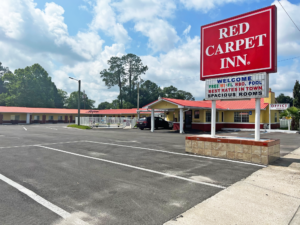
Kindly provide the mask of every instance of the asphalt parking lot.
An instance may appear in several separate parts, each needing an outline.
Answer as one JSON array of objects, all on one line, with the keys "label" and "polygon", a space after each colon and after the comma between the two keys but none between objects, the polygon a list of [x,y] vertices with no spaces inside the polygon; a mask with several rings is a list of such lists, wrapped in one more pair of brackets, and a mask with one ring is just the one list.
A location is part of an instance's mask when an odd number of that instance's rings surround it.
[{"label": "asphalt parking lot", "polygon": [[[197,156],[184,153],[184,142],[185,136],[169,130],[156,130],[153,134],[148,130],[99,129],[95,130],[81,130],[66,128],[64,124],[47,125],[14,125],[0,126],[0,224],[74,224],[76,219],[78,223],[97,224],[161,224],[180,214],[236,182],[245,178],[263,167],[253,164]],[[273,133],[262,134],[262,138],[280,138],[282,145],[282,155],[300,147],[299,134],[286,134]],[[251,132],[237,132],[231,133],[225,132],[218,135],[251,136]]]}]

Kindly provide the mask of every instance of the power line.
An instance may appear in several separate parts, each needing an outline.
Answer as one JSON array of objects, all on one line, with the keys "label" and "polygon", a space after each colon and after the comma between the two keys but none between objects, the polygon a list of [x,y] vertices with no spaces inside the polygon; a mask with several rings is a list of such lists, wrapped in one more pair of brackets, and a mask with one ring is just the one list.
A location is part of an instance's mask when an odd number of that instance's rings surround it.
[{"label": "power line", "polygon": [[300,30],[293,20],[292,19],[285,9],[282,5],[279,0],[277,0],[278,2],[286,13],[294,24],[299,31],[300,31]]},{"label": "power line", "polygon": [[298,58],[300,57],[300,56],[295,57],[286,59],[284,59],[276,62],[279,62],[293,59]]}]

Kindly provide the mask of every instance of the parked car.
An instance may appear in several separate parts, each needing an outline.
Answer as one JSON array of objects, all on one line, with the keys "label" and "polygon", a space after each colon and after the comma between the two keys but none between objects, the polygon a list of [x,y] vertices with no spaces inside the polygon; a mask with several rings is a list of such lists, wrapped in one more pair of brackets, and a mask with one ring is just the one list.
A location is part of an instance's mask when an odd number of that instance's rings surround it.
[{"label": "parked car", "polygon": [[[151,128],[151,117],[142,117],[144,118],[140,118],[137,122],[137,127],[142,130],[145,128]],[[154,117],[155,119],[155,129],[162,128],[160,127],[168,129],[170,126],[169,127],[169,122],[166,121],[160,117]]]}]

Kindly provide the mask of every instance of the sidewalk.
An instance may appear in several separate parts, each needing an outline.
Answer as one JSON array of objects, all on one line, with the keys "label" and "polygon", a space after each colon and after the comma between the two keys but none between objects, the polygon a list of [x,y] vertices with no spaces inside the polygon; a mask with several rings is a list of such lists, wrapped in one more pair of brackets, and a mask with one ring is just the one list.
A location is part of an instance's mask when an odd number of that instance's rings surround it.
[{"label": "sidewalk", "polygon": [[278,160],[275,164],[262,169],[254,173],[245,179],[236,183],[212,197],[190,209],[172,220],[165,223],[165,225],[216,225],[220,224],[225,225],[259,224],[286,225],[300,225],[300,148]]}]

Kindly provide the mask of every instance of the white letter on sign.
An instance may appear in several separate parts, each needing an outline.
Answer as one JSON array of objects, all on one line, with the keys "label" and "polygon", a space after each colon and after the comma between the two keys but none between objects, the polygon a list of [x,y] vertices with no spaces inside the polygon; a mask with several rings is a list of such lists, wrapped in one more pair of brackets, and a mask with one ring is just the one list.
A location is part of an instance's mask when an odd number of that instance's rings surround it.
[{"label": "white letter on sign", "polygon": [[260,34],[262,35],[258,35],[254,38],[256,39],[258,36],[259,40],[259,44],[258,47],[263,46],[263,36],[267,37],[266,36],[266,34]]},{"label": "white letter on sign", "polygon": [[239,47],[244,44],[244,40],[242,39],[238,40],[236,40],[236,51],[239,51],[241,49]]},{"label": "white letter on sign", "polygon": [[255,44],[252,43],[252,40],[255,38],[253,37],[248,37],[250,38],[245,38],[246,41],[246,45],[245,49],[247,49],[255,47]]},{"label": "white letter on sign", "polygon": [[244,60],[241,56],[237,56],[237,66],[241,66],[239,64],[239,60],[242,64],[246,65],[246,58],[247,54],[244,55]]},{"label": "white letter on sign", "polygon": [[222,39],[223,37],[222,38],[223,34],[226,39],[228,37],[226,33],[227,32],[227,28],[218,29],[220,30],[220,38],[218,39]]},{"label": "white letter on sign", "polygon": [[234,25],[229,27],[230,31],[230,37],[233,36],[235,36],[239,34],[236,30],[236,29],[238,26],[239,25]]},{"label": "white letter on sign", "polygon": [[207,56],[211,56],[215,54],[214,53],[210,55],[209,53],[209,49],[210,47],[214,48],[214,46],[208,46],[206,50],[206,54]]},{"label": "white letter on sign", "polygon": [[[239,34],[243,34],[249,31],[250,26],[249,23],[246,22],[244,23],[239,24],[240,30]],[[243,25],[247,26],[246,27],[246,28],[243,32]]]}]

